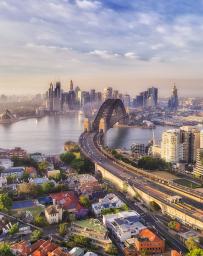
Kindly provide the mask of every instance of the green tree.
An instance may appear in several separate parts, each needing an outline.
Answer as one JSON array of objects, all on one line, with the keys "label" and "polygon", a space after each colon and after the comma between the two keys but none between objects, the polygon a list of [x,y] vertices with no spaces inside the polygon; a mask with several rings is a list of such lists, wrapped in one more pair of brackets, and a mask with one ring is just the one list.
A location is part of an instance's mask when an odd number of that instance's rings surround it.
[{"label": "green tree", "polygon": [[12,200],[11,199],[8,195],[7,193],[1,193],[0,196],[0,211],[7,211],[11,208],[12,204]]},{"label": "green tree", "polygon": [[91,243],[91,240],[89,238],[79,235],[73,235],[70,240],[74,242],[76,245],[80,246],[89,247]]},{"label": "green tree", "polygon": [[60,155],[60,157],[61,161],[68,165],[70,165],[75,158],[76,158],[74,154],[71,152],[66,152]]},{"label": "green tree", "polygon": [[199,248],[197,248],[192,250],[186,255],[189,256],[203,256],[203,249]]},{"label": "green tree", "polygon": [[41,187],[40,186],[35,184],[36,183],[29,183],[26,182],[19,184],[17,188],[18,193],[24,195],[30,195],[34,196],[39,195],[41,191]]},{"label": "green tree", "polygon": [[42,216],[36,216],[34,220],[35,224],[36,225],[40,227],[43,227],[47,225],[47,223],[46,219]]},{"label": "green tree", "polygon": [[42,161],[44,162],[40,162],[38,165],[38,169],[41,175],[44,175],[47,170],[47,169],[49,165],[50,164],[46,161]]},{"label": "green tree", "polygon": [[16,222],[16,224],[12,225],[10,229],[8,231],[9,234],[12,235],[13,235],[19,231],[19,226]]},{"label": "green tree", "polygon": [[67,223],[61,223],[59,226],[59,233],[61,236],[65,236],[67,232],[67,226],[68,228]]},{"label": "green tree", "polygon": [[199,247],[197,242],[195,241],[193,237],[188,238],[185,242],[185,244],[188,250],[191,251],[198,248]]},{"label": "green tree", "polygon": [[12,184],[16,182],[17,178],[17,176],[15,175],[11,175],[7,177],[7,182],[8,184]]},{"label": "green tree", "polygon": [[42,237],[42,231],[38,230],[34,230],[32,233],[30,238],[31,242],[34,242],[38,240]]},{"label": "green tree", "polygon": [[43,183],[41,186],[44,193],[48,193],[52,191],[53,191],[54,186],[53,182],[48,182],[50,181]]},{"label": "green tree", "polygon": [[87,208],[89,208],[91,205],[90,201],[88,197],[84,195],[82,195],[79,197],[79,201],[81,205]]},{"label": "green tree", "polygon": [[26,182],[28,182],[30,176],[29,173],[25,172],[24,172],[22,176],[22,180]]},{"label": "green tree", "polygon": [[105,252],[110,255],[118,255],[118,251],[116,247],[114,246],[116,245],[110,244],[108,245],[106,245],[104,249]]},{"label": "green tree", "polygon": [[84,160],[80,159],[74,159],[71,163],[71,167],[77,171],[78,173],[82,173],[84,170]]},{"label": "green tree", "polygon": [[0,255],[3,256],[14,256],[14,254],[11,250],[9,245],[5,243],[1,243],[0,246]]},{"label": "green tree", "polygon": [[158,158],[154,158],[149,156],[145,156],[143,157],[138,160],[138,168],[140,168],[148,170],[169,170],[170,168],[170,164],[166,162],[162,159]]}]

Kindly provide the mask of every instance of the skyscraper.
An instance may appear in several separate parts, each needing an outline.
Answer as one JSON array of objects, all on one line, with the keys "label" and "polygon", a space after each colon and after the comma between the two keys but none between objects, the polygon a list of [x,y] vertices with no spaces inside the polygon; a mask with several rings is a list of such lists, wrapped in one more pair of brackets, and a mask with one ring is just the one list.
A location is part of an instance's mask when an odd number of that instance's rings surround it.
[{"label": "skyscraper", "polygon": [[152,87],[150,88],[148,88],[147,91],[144,91],[139,94],[133,101],[133,106],[136,107],[156,107],[158,103],[158,88]]},{"label": "skyscraper", "polygon": [[70,84],[70,91],[73,91],[73,81],[71,79]]},{"label": "skyscraper", "polygon": [[178,91],[175,85],[175,83],[172,90],[172,94],[170,98],[169,99],[168,103],[168,107],[170,111],[176,111],[179,105],[178,95]]},{"label": "skyscraper", "polygon": [[113,92],[113,91],[112,87],[106,87],[108,88],[104,88],[103,97],[104,102],[106,99],[112,98],[113,94],[112,96]]}]

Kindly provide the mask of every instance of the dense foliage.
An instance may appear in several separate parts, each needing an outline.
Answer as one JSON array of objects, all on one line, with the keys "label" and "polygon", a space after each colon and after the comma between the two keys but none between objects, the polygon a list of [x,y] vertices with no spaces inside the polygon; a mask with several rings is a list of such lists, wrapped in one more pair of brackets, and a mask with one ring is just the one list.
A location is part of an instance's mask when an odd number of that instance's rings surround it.
[{"label": "dense foliage", "polygon": [[31,242],[34,242],[38,240],[42,237],[42,231],[38,230],[34,230],[32,233],[30,238]]},{"label": "dense foliage", "polygon": [[5,243],[1,243],[0,246],[0,255],[3,256],[14,256],[14,255],[11,250],[9,245]]},{"label": "dense foliage", "polygon": [[1,193],[0,196],[0,211],[7,211],[11,208],[12,204],[12,200],[11,199],[8,195],[7,193]]},{"label": "dense foliage", "polygon": [[140,158],[138,161],[138,168],[141,168],[147,170],[170,170],[170,164],[164,161],[163,159],[150,157],[151,156],[147,156]]}]

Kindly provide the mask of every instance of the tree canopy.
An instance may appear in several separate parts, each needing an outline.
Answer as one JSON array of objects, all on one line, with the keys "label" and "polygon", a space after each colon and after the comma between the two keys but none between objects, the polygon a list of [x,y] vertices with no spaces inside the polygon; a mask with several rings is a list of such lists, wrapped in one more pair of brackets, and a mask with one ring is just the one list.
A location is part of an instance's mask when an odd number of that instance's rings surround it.
[{"label": "tree canopy", "polygon": [[3,256],[14,256],[13,252],[11,250],[9,245],[5,243],[1,243],[0,246],[0,255]]},{"label": "tree canopy", "polygon": [[192,250],[186,255],[189,256],[203,256],[203,249],[199,248],[197,248]]},{"label": "tree canopy", "polygon": [[149,156],[145,156],[141,158],[138,161],[138,168],[141,168],[147,170],[169,170],[170,168],[170,164],[166,162],[162,159],[158,158],[154,158]]},{"label": "tree canopy", "polygon": [[9,197],[7,193],[1,193],[0,196],[0,211],[6,211],[10,209],[12,205],[12,201],[10,197]]}]

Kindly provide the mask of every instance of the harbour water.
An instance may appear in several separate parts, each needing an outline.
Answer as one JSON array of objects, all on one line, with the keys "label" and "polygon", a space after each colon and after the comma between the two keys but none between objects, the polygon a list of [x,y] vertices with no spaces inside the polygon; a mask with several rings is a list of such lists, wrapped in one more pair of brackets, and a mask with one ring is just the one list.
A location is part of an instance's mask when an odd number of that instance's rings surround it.
[{"label": "harbour water", "polygon": [[[10,124],[0,124],[0,148],[12,148],[17,146],[21,147],[25,149],[29,152],[40,152],[50,154],[55,154],[59,153],[63,151],[63,146],[65,141],[71,140],[77,142],[79,137],[83,130],[83,116],[76,113],[70,113],[63,116],[47,116],[39,119],[33,118]],[[119,148],[129,148],[134,143],[148,143],[149,140],[152,139],[152,130],[146,129],[137,128],[119,127],[121,128],[116,127],[108,131],[106,137],[106,141],[107,145],[112,147]],[[154,132],[158,141],[161,133],[167,127],[157,127]]]}]

